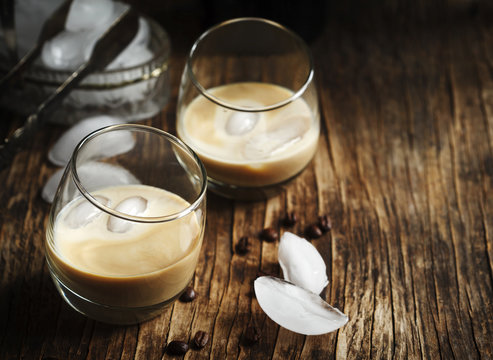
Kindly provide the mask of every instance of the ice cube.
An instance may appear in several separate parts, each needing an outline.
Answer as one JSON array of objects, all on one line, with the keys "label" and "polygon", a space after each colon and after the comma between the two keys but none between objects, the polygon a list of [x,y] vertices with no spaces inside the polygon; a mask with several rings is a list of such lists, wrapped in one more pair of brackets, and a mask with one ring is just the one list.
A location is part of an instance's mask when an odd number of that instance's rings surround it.
[{"label": "ice cube", "polygon": [[226,132],[230,135],[243,135],[251,131],[256,125],[258,121],[260,116],[257,112],[253,112],[233,111],[227,120],[225,128]]},{"label": "ice cube", "polygon": [[348,322],[348,316],[343,313],[339,310],[331,306],[316,294],[283,280],[268,276],[258,277],[254,282],[254,289],[257,300],[263,311],[275,322],[288,330],[305,335],[320,335],[337,330]]},{"label": "ice cube", "polygon": [[63,31],[61,32],[53,38],[45,43],[42,50],[41,57],[43,63],[46,67],[57,70],[74,70],[89,59],[87,49],[93,46],[98,36],[96,32],[88,30],[86,31],[77,32]]},{"label": "ice cube", "polygon": [[280,152],[302,139],[302,138],[309,128],[310,119],[298,116],[291,116],[286,119],[283,124],[276,128],[252,137],[248,140],[243,149],[243,155],[246,159],[255,160],[260,160]]},{"label": "ice cube", "polygon": [[149,45],[151,36],[150,25],[149,27],[148,21],[141,17],[139,19],[139,26],[138,31],[136,35],[129,45],[128,47],[136,47],[145,46]]},{"label": "ice cube", "polygon": [[[224,128],[227,134],[235,136],[246,134],[254,129],[260,118],[260,113],[251,111],[236,111],[230,110],[225,113],[229,115],[225,121]],[[235,105],[246,109],[252,109],[259,108],[263,106],[260,102],[246,98],[247,99],[236,99],[234,102]]]},{"label": "ice cube", "polygon": [[[122,201],[116,206],[114,210],[127,215],[138,216],[143,214],[147,208],[148,201],[144,198],[140,196],[135,196],[127,198]],[[123,233],[129,230],[133,225],[133,223],[129,221],[113,216],[111,216],[108,221],[107,227],[109,231],[117,233]]]},{"label": "ice cube", "polygon": [[[90,58],[92,51],[97,40],[106,30],[129,6],[120,2],[93,0],[78,0],[73,3],[69,13],[66,25],[66,29],[49,41],[43,46],[41,59],[45,66],[56,70],[65,70],[70,71],[75,69]],[[139,31],[129,46],[133,44],[138,47],[143,47],[144,42],[149,41],[150,35],[149,27],[147,23],[143,23],[139,25]]]},{"label": "ice cube", "polygon": [[327,286],[328,282],[325,263],[322,257],[315,247],[308,241],[290,232],[285,232],[281,238],[278,251],[278,258],[284,277],[284,279],[317,294],[321,293],[323,289]]},{"label": "ice cube", "polygon": [[[72,228],[75,229],[83,227],[95,220],[99,216],[101,215],[102,211],[85,198],[80,201],[80,203],[72,209],[70,211],[65,218],[65,222]],[[98,195],[93,197],[97,200],[96,201],[105,206],[109,206],[110,200],[106,197]]]},{"label": "ice cube", "polygon": [[[92,132],[103,127],[123,123],[125,122],[120,118],[103,115],[84,119],[74,125],[60,137],[48,153],[48,158],[54,165],[65,166],[69,161],[73,151],[78,143],[86,136]],[[125,139],[110,137],[111,138],[106,137],[106,141],[110,140],[108,146],[105,146],[105,149],[111,149],[114,154],[128,151],[129,144],[134,144],[134,140],[129,133],[123,132]]]},{"label": "ice cube", "polygon": [[154,54],[152,52],[148,47],[151,35],[149,23],[144,19],[139,17],[139,28],[137,34],[127,47],[108,65],[107,69],[118,69],[127,68],[143,64],[151,60]]},{"label": "ice cube", "polygon": [[43,199],[44,200],[49,203],[53,203],[52,202],[55,196],[58,186],[63,175],[65,169],[59,169],[51,176],[45,184],[42,190],[41,195]]},{"label": "ice cube", "polygon": [[111,24],[114,11],[114,2],[110,0],[73,0],[66,22],[65,27],[68,30],[74,32],[88,30],[93,28]]},{"label": "ice cube", "polygon": [[106,28],[112,23],[120,16],[129,8],[129,5],[119,1],[112,1],[113,3],[113,11],[109,19],[108,18],[107,26],[102,27]]},{"label": "ice cube", "polygon": [[258,160],[266,158],[270,156],[275,148],[276,144],[272,142],[270,137],[268,133],[264,133],[251,137],[244,146],[242,153],[245,159],[252,160]]},{"label": "ice cube", "polygon": [[131,47],[128,47],[123,51],[108,65],[107,69],[111,70],[116,69],[128,68],[140,65],[149,62],[153,58],[153,54],[146,46],[140,45],[136,45]]}]

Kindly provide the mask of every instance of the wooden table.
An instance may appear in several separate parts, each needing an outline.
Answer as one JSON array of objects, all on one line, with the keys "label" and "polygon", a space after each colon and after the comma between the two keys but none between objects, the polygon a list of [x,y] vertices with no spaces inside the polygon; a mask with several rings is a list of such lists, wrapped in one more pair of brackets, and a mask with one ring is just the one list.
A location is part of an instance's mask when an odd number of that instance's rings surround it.
[{"label": "wooden table", "polygon": [[[177,302],[159,317],[136,326],[112,326],[89,320],[72,310],[60,297],[50,279],[44,257],[44,232],[49,206],[40,198],[40,190],[55,168],[46,161],[46,152],[64,129],[54,126],[46,127],[0,176],[0,359],[168,359],[165,348],[170,340],[190,340],[199,329],[212,334],[205,349],[188,351],[186,358],[321,359],[388,358],[409,359],[492,359],[493,351],[493,20],[486,1],[470,8],[467,2],[449,2],[457,5],[446,13],[408,5],[409,17],[393,18],[396,9],[388,9],[377,19],[370,8],[351,18],[342,5],[340,15],[328,15],[322,33],[310,42],[316,64],[322,119],[322,132],[316,156],[310,166],[277,197],[258,203],[235,202],[209,194],[205,241],[193,284],[199,296],[191,303]],[[321,295],[349,316],[349,322],[337,332],[319,336],[304,336],[285,330],[266,317],[254,297],[251,284],[260,272],[282,276],[277,260],[277,243],[265,243],[257,239],[257,232],[268,225],[284,231],[278,221],[291,210],[297,213],[300,221],[291,230],[300,234],[321,215],[330,215],[333,230],[313,242],[326,261],[330,284]],[[173,131],[178,85],[187,47],[198,32],[184,42],[177,16],[171,33],[175,51],[172,60],[172,99],[162,113],[143,123]],[[259,343],[246,347],[242,335],[252,323],[262,331]],[[250,253],[237,255],[235,245],[243,235],[250,238]],[[6,123],[4,110],[0,133],[5,135],[20,124],[19,119]]]}]

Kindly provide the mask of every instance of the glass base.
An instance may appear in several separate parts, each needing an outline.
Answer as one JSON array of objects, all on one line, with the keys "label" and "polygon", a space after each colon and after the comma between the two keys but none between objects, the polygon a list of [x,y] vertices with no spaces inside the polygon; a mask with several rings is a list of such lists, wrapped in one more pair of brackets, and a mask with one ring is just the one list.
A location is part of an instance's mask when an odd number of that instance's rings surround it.
[{"label": "glass base", "polygon": [[181,292],[172,298],[158,304],[144,307],[123,307],[103,305],[89,300],[77,294],[65,285],[51,272],[52,278],[58,290],[66,302],[74,309],[78,312],[94,320],[106,323],[121,325],[130,325],[140,323],[144,321],[149,320],[161,314],[164,309],[175,301],[181,294]]},{"label": "glass base", "polygon": [[213,179],[208,178],[208,189],[218,195],[232,200],[249,201],[251,202],[256,201],[263,201],[276,196],[282,193],[284,189],[283,186],[290,182],[295,176],[279,184],[255,187],[244,187],[227,184],[222,183]]}]

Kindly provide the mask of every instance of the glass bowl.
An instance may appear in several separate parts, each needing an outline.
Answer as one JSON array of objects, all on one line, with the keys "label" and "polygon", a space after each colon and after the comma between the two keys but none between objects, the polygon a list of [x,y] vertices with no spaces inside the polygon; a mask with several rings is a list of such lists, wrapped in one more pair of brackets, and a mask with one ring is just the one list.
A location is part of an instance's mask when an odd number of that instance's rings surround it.
[{"label": "glass bowl", "polygon": [[[154,116],[166,105],[169,99],[169,73],[170,41],[167,33],[159,24],[146,17],[151,33],[148,47],[154,55],[150,61],[137,66],[121,69],[109,70],[88,75],[79,86],[69,94],[60,107],[50,114],[48,121],[63,124],[73,124],[83,118],[101,114],[105,114],[119,117],[127,121],[135,121]],[[72,72],[47,69],[37,62],[24,74],[24,80],[2,97],[0,105],[22,115],[31,114],[41,102],[51,94]],[[0,67],[1,72],[9,71],[8,61],[2,61]]]}]

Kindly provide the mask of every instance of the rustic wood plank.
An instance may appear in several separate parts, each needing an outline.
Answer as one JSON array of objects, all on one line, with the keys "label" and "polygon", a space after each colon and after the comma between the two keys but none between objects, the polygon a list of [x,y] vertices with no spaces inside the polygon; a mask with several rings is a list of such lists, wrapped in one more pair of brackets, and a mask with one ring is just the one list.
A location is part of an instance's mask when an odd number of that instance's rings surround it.
[{"label": "rustic wood plank", "polygon": [[[363,21],[348,8],[358,2],[330,6],[342,16],[330,15],[321,36],[311,43],[316,64],[321,113],[321,135],[316,157],[303,173],[286,186],[278,197],[251,203],[235,202],[210,194],[204,244],[192,284],[199,296],[191,303],[176,302],[155,319],[135,326],[113,326],[94,322],[73,311],[56,292],[44,260],[44,232],[49,206],[42,201],[38,193],[55,168],[46,162],[46,152],[64,129],[56,126],[45,128],[7,170],[0,173],[0,200],[5,205],[0,213],[0,358],[117,359],[167,359],[166,344],[175,339],[190,341],[199,329],[208,332],[211,337],[205,349],[188,351],[186,359],[226,358],[361,359],[385,358],[420,359],[487,359],[493,357],[493,195],[493,24],[485,3],[475,10],[467,2],[455,4],[443,13],[443,4],[418,1],[382,5],[384,17],[368,4]],[[278,244],[259,241],[258,232],[267,226],[301,235],[321,215],[330,215],[334,228],[313,242],[326,262],[330,283],[321,296],[350,316],[348,324],[336,332],[320,336],[303,336],[281,328],[262,313],[251,285],[260,272],[282,276],[277,260]],[[178,44],[179,51],[172,56],[171,103],[158,115],[143,122],[174,132],[175,109],[181,72],[188,47]],[[263,335],[258,343],[248,347],[242,339],[247,328],[255,324]],[[300,221],[290,229],[278,223],[287,212],[296,211]],[[249,237],[249,253],[242,255],[234,250],[241,236]],[[20,120],[0,125],[1,135],[12,132]],[[409,16],[393,22],[393,16],[405,10]]]}]

